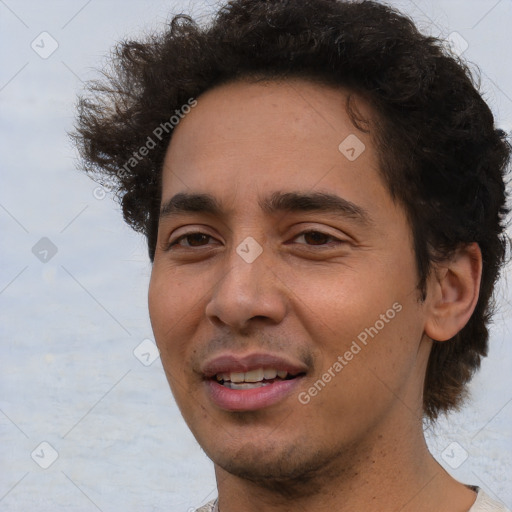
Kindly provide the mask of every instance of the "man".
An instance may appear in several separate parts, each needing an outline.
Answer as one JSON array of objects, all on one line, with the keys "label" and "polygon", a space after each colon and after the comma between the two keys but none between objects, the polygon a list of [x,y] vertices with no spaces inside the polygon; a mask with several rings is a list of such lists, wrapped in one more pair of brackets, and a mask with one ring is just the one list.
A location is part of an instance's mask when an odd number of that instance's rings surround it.
[{"label": "man", "polygon": [[188,17],[175,17],[168,32],[148,41],[120,44],[111,82],[93,85],[95,95],[81,100],[76,138],[84,158],[85,169],[117,187],[126,221],[146,235],[153,267],[149,293],[149,312],[166,375],[177,403],[191,431],[215,465],[219,497],[200,511],[368,510],[429,512],[506,510],[479,489],[456,481],[431,457],[424,440],[423,419],[431,420],[462,403],[467,383],[487,350],[489,301],[504,258],[505,174],[511,149],[466,71],[435,39],[421,35],[407,18],[381,4],[312,0],[272,1],[236,0],[222,8],[211,27],[200,28]]}]

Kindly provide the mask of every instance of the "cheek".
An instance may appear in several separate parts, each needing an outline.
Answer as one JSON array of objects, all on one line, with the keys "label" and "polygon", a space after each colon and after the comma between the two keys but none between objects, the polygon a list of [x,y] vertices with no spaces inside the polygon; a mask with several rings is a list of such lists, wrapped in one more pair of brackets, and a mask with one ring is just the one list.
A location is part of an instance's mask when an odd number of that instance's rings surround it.
[{"label": "cheek", "polygon": [[[357,326],[343,341],[343,349],[334,349],[334,342],[329,349],[330,358],[324,358],[327,364],[324,373],[336,360],[339,354],[343,359],[343,368],[333,380],[332,398],[336,415],[351,409],[355,423],[371,416],[375,419],[384,414],[395,404],[399,407],[409,403],[408,394],[414,394],[423,387],[414,375],[422,373],[418,359],[418,351],[422,332],[420,327],[421,323],[416,306],[412,303],[401,303],[402,309],[394,315],[386,316],[386,310],[373,309],[366,312],[368,320],[363,328]],[[388,323],[381,319],[379,314],[384,314],[384,318],[388,319]],[[414,403],[410,403],[410,409],[414,408]]]},{"label": "cheek", "polygon": [[148,294],[148,304],[152,328],[166,377],[173,395],[180,409],[185,417],[188,404],[189,391],[188,387],[187,362],[190,358],[191,347],[190,340],[193,336],[194,326],[198,320],[192,317],[194,313],[193,303],[195,298],[188,287],[183,283],[154,271],[151,277]]},{"label": "cheek", "polygon": [[186,354],[187,344],[185,340],[189,339],[191,326],[198,320],[192,317],[198,312],[193,306],[199,299],[200,295],[192,291],[197,288],[189,286],[173,276],[154,268],[151,277],[148,294],[148,306],[151,323],[156,342],[161,354],[162,362],[166,371],[173,369],[173,373],[182,369]]},{"label": "cheek", "polygon": [[156,258],[149,285],[148,298],[149,311],[152,323],[159,333],[163,331],[168,333],[174,326],[179,330],[183,324],[188,322],[190,315],[195,313],[204,295],[204,284],[201,279],[198,279],[197,272],[193,273],[182,272],[169,266],[164,262],[157,262]]},{"label": "cheek", "polygon": [[[298,316],[316,343],[323,344],[323,340],[328,340],[327,345],[335,349],[343,350],[344,346],[360,333],[373,326],[381,314],[385,314],[400,299],[397,287],[386,283],[385,272],[379,273],[379,268],[373,264],[373,271],[369,272],[367,268],[349,267],[345,265],[337,265],[332,269],[325,268],[318,271],[296,272],[287,284],[291,292],[290,296]],[[394,315],[393,309],[389,316]]]},{"label": "cheek", "polygon": [[414,364],[419,342],[422,334],[421,312],[414,294],[409,291],[415,281],[406,282],[397,275],[378,265],[373,265],[373,272],[357,272],[353,269],[322,275],[318,273],[297,274],[293,288],[293,296],[302,298],[294,301],[294,307],[315,348],[317,366],[315,374],[327,371],[342,357],[343,370],[334,373],[338,376],[343,374],[343,379],[333,379],[338,384],[342,380],[353,390],[360,386],[362,379],[366,380],[369,391],[374,387],[396,386],[396,382],[403,381]]}]

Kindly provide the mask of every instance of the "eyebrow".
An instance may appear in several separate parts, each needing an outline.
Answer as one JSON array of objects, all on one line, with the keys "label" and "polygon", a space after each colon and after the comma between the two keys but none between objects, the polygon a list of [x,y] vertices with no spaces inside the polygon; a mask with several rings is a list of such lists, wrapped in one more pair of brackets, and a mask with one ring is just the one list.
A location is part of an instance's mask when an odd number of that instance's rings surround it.
[{"label": "eyebrow", "polygon": [[[271,215],[276,213],[311,212],[325,213],[352,219],[363,225],[369,225],[373,223],[369,213],[361,207],[345,199],[334,194],[318,192],[309,193],[293,192],[275,192],[266,198],[257,202],[264,213]],[[201,193],[178,193],[162,205],[160,212],[160,219],[171,217],[177,215],[196,213],[210,214],[219,217],[225,216],[223,209],[217,198],[209,194]]]}]

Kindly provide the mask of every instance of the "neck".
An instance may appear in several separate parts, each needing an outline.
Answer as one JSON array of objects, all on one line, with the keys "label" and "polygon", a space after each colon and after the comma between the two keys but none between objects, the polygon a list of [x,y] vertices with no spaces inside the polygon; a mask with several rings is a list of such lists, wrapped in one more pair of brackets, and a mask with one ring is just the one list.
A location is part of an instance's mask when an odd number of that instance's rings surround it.
[{"label": "neck", "polygon": [[[234,512],[240,510],[251,512],[282,512],[294,509],[301,510],[346,512],[356,510],[378,510],[382,512],[432,512],[467,512],[475,500],[475,493],[449,476],[428,451],[424,437],[421,420],[415,419],[414,425],[408,424],[406,430],[395,424],[391,424],[385,433],[381,432],[366,440],[364,445],[354,445],[340,453],[334,454],[331,462],[316,472],[290,480],[256,482],[230,474],[216,465],[215,467],[219,493],[219,512]],[[409,430],[414,427],[414,434]]]}]

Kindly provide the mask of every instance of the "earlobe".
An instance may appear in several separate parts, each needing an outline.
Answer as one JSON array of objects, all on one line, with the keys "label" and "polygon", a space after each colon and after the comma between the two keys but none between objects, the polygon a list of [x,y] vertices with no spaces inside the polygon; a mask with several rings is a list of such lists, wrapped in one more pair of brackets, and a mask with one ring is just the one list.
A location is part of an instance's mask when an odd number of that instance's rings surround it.
[{"label": "earlobe", "polygon": [[457,249],[451,259],[436,264],[429,281],[427,298],[428,306],[427,318],[425,326],[425,334],[435,341],[446,341],[456,335],[466,324],[470,318],[476,306],[478,300],[482,269],[482,258],[480,249],[477,243],[472,243]]}]

